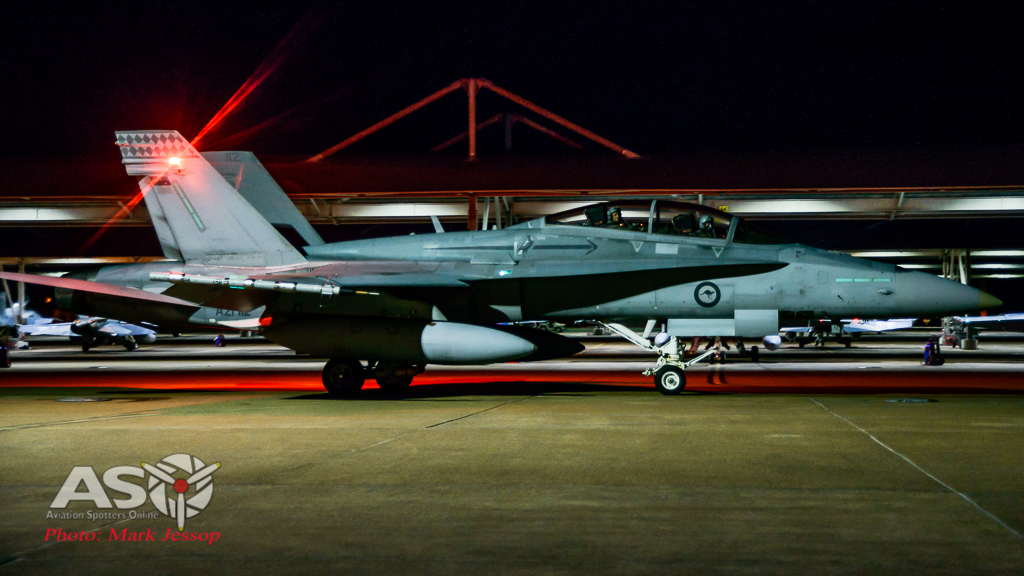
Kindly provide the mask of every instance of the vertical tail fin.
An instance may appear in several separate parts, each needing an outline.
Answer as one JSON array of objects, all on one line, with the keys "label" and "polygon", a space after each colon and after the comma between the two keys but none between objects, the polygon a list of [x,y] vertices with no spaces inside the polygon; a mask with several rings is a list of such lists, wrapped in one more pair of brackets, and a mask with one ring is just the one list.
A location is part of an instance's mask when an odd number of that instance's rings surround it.
[{"label": "vertical tail fin", "polygon": [[116,141],[129,175],[139,176],[147,207],[154,216],[154,223],[166,254],[169,248],[175,248],[186,263],[233,266],[272,266],[305,263],[304,257],[281,236],[268,221],[234,189],[177,131],[116,131]]},{"label": "vertical tail fin", "polygon": [[273,225],[289,227],[295,230],[306,244],[311,246],[322,245],[324,241],[267,171],[252,152],[238,151],[201,152],[201,154],[221,175],[242,196],[266,219]]}]

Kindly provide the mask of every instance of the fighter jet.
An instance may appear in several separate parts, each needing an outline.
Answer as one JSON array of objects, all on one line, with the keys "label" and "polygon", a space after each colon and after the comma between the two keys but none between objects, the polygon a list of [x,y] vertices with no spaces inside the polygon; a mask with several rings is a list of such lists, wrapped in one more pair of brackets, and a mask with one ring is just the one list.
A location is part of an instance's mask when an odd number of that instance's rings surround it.
[{"label": "fighter jet", "polygon": [[23,334],[38,336],[61,336],[68,337],[74,343],[80,344],[83,352],[88,352],[93,348],[103,345],[123,345],[128,352],[136,350],[139,342],[149,344],[156,341],[156,330],[124,322],[96,317],[84,317],[71,322],[62,322],[19,326],[19,331]]},{"label": "fighter jet", "polygon": [[[659,357],[647,372],[663,395],[679,394],[685,387],[684,369],[698,359],[684,360],[677,339],[697,337],[766,338],[765,343],[778,342],[780,312],[795,312],[818,318],[920,316],[943,316],[996,306],[1001,301],[976,289],[931,275],[787,242],[731,215],[704,206],[660,200],[601,203],[518,224],[502,230],[440,233],[306,246],[300,254],[182,136],[175,131],[127,131],[115,135],[127,172],[138,178],[159,234],[173,239],[182,261],[107,267],[87,279],[45,278],[65,308],[160,325],[185,321],[202,306],[248,312],[265,306],[259,322],[267,339],[302,353],[329,359],[323,371],[324,386],[332,395],[351,396],[372,376],[384,390],[402,391],[427,364],[480,364],[568,357],[584,348],[572,339],[540,330],[506,325],[525,321],[598,321]],[[657,347],[648,338],[655,324],[664,323],[667,331]],[[647,323],[641,336],[622,323]],[[33,276],[2,273],[7,279],[32,281]]]},{"label": "fighter jet", "polygon": [[878,333],[911,328],[916,319],[911,318],[880,320],[864,320],[857,318],[841,319],[838,323],[828,319],[821,319],[803,326],[783,327],[781,331],[789,342],[797,342],[802,349],[808,343],[813,341],[816,346],[824,346],[827,339],[831,337],[848,348],[852,346],[852,340],[856,340],[866,333]]},{"label": "fighter jet", "polygon": [[976,349],[979,334],[979,330],[1016,331],[1024,331],[1024,313],[1006,313],[1001,315],[979,316],[957,316],[943,319],[943,331],[946,343],[956,347],[961,347],[965,349]]}]

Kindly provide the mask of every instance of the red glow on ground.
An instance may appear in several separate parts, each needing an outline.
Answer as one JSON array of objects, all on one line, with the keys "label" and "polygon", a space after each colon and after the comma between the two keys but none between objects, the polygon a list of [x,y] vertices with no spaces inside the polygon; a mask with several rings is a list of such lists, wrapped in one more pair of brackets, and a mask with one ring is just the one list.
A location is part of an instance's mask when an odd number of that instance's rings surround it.
[{"label": "red glow on ground", "polygon": [[[686,390],[707,393],[834,394],[934,393],[995,393],[1012,394],[1024,392],[1024,380],[1018,372],[945,372],[940,369],[933,372],[918,372],[782,371],[758,372],[718,370],[688,372]],[[320,375],[314,372],[264,372],[214,371],[140,372],[118,371],[53,374],[49,372],[7,372],[0,384],[0,388],[23,387],[111,388],[204,391],[242,391],[323,392]],[[582,372],[521,370],[498,373],[491,371],[452,371],[436,370],[417,376],[413,387],[435,387],[440,390],[449,385],[461,386],[460,393],[473,394],[473,387],[479,385],[481,394],[516,394],[517,385],[529,384],[532,391],[548,383],[554,391],[566,391],[578,387],[595,387],[654,389],[651,379],[634,372]],[[373,381],[367,381],[366,389],[378,388]]]}]

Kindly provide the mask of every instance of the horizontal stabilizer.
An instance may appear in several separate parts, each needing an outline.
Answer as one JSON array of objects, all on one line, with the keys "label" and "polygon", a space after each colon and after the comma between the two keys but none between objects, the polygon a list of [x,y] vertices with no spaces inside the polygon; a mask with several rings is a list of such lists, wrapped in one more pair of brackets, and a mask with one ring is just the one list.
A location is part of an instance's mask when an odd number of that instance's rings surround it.
[{"label": "horizontal stabilizer", "polygon": [[7,272],[0,272],[0,279],[91,293],[129,299],[198,309],[198,306],[190,302],[167,296],[135,288],[76,279]]}]

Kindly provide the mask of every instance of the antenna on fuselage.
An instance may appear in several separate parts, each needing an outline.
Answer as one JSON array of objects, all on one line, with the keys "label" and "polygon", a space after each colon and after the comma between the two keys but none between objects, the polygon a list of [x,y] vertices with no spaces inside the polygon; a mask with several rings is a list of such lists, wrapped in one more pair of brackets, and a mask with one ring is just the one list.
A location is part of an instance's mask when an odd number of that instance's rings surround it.
[{"label": "antenna on fuselage", "polygon": [[440,234],[445,232],[437,216],[432,214],[430,217],[434,227],[436,233]]}]

